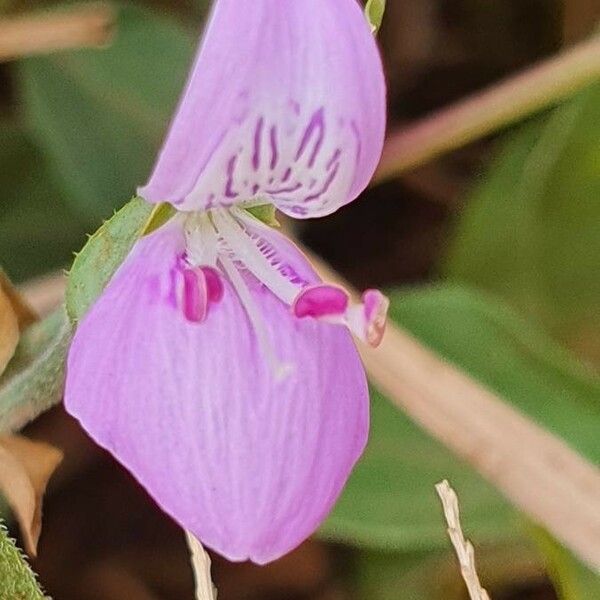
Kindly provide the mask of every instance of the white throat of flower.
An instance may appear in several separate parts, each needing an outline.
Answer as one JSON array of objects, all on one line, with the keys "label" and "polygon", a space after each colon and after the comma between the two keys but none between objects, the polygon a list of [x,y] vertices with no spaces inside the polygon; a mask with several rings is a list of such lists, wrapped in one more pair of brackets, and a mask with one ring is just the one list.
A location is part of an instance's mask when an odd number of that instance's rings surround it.
[{"label": "white throat of flower", "polygon": [[202,321],[208,316],[208,303],[220,301],[223,291],[216,278],[225,276],[236,292],[254,330],[262,352],[278,380],[288,374],[292,366],[279,359],[272,345],[266,324],[242,275],[243,271],[249,272],[287,306],[295,318],[314,318],[333,324],[345,325],[358,337],[372,346],[378,345],[383,334],[389,301],[377,290],[366,290],[361,304],[353,304],[345,290],[336,286],[307,281],[271,240],[271,229],[240,208],[230,207],[189,214],[185,218],[187,282],[192,284],[198,277],[200,290],[185,288],[180,295],[184,304],[184,312],[190,320]]}]

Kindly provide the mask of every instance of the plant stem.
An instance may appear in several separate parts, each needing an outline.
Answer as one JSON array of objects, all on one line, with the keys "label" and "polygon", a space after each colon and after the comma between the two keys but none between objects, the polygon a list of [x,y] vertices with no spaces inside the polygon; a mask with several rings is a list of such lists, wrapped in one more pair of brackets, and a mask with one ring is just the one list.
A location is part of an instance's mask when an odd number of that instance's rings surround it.
[{"label": "plant stem", "polygon": [[391,178],[402,172],[419,166],[445,153],[463,146],[557,103],[600,78],[600,37],[597,36],[576,46],[521,73],[440,111],[389,136],[374,182],[381,182]]},{"label": "plant stem", "polygon": [[451,541],[455,549],[460,566],[462,575],[468,590],[471,600],[490,600],[488,593],[481,585],[477,572],[475,562],[474,549],[471,543],[465,539],[461,526],[460,519],[458,498],[455,491],[449,485],[448,481],[445,480],[435,486],[438,494],[442,503],[445,518],[448,526],[447,531]]},{"label": "plant stem", "polygon": [[211,563],[210,558],[200,542],[191,532],[186,532],[186,538],[190,552],[192,569],[193,569],[196,587],[195,591],[196,595],[196,600],[216,600],[217,595],[211,579]]},{"label": "plant stem", "polygon": [[[410,418],[451,451],[467,462],[502,493],[512,504],[546,529],[596,571],[600,570],[600,471],[557,436],[541,427],[502,399],[425,347],[405,331],[389,323],[381,346],[375,350],[359,343],[358,348],[370,378],[384,394]],[[321,260],[304,249],[317,271],[325,280],[352,289],[336,273]]]},{"label": "plant stem", "polygon": [[114,11],[108,5],[84,5],[57,12],[0,18],[0,63],[35,54],[42,54],[65,49],[103,45],[110,40],[114,18]]}]

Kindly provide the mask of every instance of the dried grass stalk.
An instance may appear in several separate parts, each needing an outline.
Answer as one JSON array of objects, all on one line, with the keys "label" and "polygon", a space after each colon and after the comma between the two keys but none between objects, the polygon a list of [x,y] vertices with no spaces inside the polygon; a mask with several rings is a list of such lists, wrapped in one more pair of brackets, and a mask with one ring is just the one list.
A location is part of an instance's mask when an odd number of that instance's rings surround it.
[{"label": "dried grass stalk", "polygon": [[462,576],[466,584],[471,600],[491,600],[485,589],[481,586],[476,569],[474,551],[471,542],[465,539],[461,528],[459,510],[458,498],[455,492],[446,480],[435,486],[442,503],[444,513],[448,526],[447,532],[454,547],[459,561]]},{"label": "dried grass stalk", "polygon": [[[390,322],[380,348],[374,350],[359,343],[359,350],[371,380],[397,406],[410,418],[451,451],[466,461],[491,483],[515,506],[537,523],[542,525],[593,569],[600,573],[600,470],[554,433],[542,427],[509,403],[431,351],[405,331]],[[311,254],[314,265],[324,280],[348,287],[346,282],[319,258]]]},{"label": "dried grass stalk", "polygon": [[549,107],[571,96],[600,78],[600,37],[595,36],[590,39],[564,51],[530,68],[435,113],[392,133],[388,139],[375,178],[379,182],[392,178],[403,172],[424,164],[441,155],[461,147]]},{"label": "dried grass stalk", "polygon": [[110,6],[98,4],[77,6],[52,13],[34,14],[15,17],[5,17],[0,19],[0,62],[8,61],[35,54],[43,54],[73,48],[100,46],[110,41],[114,22],[114,11]]},{"label": "dried grass stalk", "polygon": [[194,573],[196,588],[196,600],[216,600],[217,596],[216,590],[211,579],[211,563],[210,558],[199,541],[190,532],[186,532],[186,537],[191,556],[191,562]]}]

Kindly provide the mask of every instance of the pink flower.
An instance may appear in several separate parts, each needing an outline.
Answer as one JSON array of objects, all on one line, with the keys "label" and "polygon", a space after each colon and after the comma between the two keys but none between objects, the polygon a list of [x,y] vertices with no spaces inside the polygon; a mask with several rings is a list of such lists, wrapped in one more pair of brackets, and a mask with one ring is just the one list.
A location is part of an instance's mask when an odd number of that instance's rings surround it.
[{"label": "pink flower", "polygon": [[362,304],[353,304],[343,289],[322,283],[300,251],[288,239],[251,216],[245,208],[269,202],[288,215],[303,218],[328,214],[355,198],[369,182],[381,153],[385,124],[385,88],[379,53],[356,0],[217,0],[187,87],[151,179],[139,193],[150,202],[171,202],[180,212],[161,229],[141,239],[78,328],[69,355],[65,405],[98,443],[109,450],[130,470],[165,511],[208,546],[231,559],[266,563],[288,552],[310,535],[327,515],[365,445],[368,432],[368,394],[365,375],[348,329],[374,346],[381,340],[388,300],[375,290],[365,292]]}]

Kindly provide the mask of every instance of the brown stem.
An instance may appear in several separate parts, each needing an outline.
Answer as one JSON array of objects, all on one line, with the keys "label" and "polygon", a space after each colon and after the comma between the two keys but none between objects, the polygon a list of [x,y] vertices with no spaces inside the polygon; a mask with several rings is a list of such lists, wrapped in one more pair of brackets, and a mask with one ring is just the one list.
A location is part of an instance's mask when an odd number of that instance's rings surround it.
[{"label": "brown stem", "polygon": [[82,5],[58,12],[11,17],[0,18],[0,63],[30,55],[45,53],[72,48],[98,46],[105,44],[110,40],[114,18],[114,11],[108,5]]},{"label": "brown stem", "polygon": [[376,182],[384,181],[426,162],[444,153],[456,149],[548,107],[569,96],[600,78],[600,37],[595,37],[504,81],[390,135],[386,143],[381,161],[375,177]]},{"label": "brown stem", "polygon": [[[570,448],[563,440],[544,429],[464,373],[446,362],[398,327],[389,325],[381,347],[375,350],[359,344],[359,349],[370,378],[389,399],[433,437],[466,461],[497,488],[511,503],[549,531],[566,546],[596,570],[600,569],[600,471],[583,457]],[[341,278],[318,258],[310,256],[324,280],[347,285]]]}]

